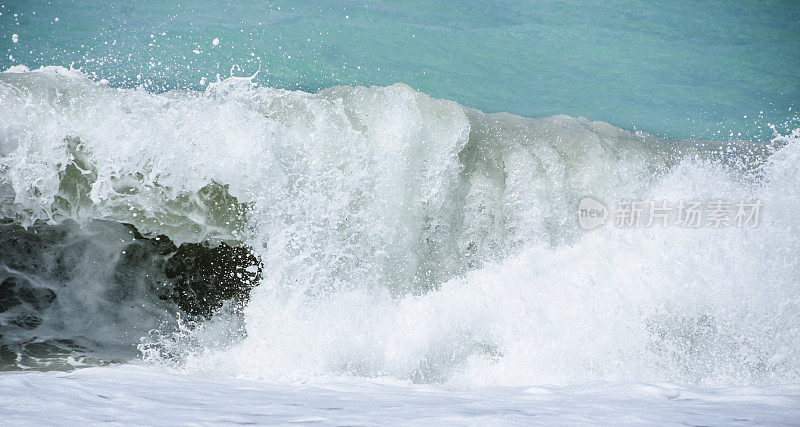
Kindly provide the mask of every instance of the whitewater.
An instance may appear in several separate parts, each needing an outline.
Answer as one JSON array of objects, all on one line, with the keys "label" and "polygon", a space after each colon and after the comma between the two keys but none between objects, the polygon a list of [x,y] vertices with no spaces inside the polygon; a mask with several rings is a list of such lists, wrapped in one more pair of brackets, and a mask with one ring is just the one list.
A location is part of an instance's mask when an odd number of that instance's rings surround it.
[{"label": "whitewater", "polygon": [[[247,76],[218,79],[202,91],[117,88],[72,68],[14,66],[0,74],[0,208],[4,264],[0,276],[16,294],[0,296],[1,347],[0,408],[4,423],[235,423],[416,424],[548,423],[797,424],[800,414],[800,130],[774,136],[770,141],[675,141],[570,116],[527,118],[505,113],[487,113],[427,95],[403,84],[367,87],[336,86],[313,93],[260,86]],[[162,266],[169,258],[157,236],[181,246],[197,243],[246,248],[254,255],[229,274],[234,280],[253,281],[241,299],[224,302],[207,317],[193,316],[166,292]],[[742,227],[616,226],[613,220],[590,232],[578,226],[579,202],[589,196],[611,208],[622,200],[760,202],[759,223]]]}]

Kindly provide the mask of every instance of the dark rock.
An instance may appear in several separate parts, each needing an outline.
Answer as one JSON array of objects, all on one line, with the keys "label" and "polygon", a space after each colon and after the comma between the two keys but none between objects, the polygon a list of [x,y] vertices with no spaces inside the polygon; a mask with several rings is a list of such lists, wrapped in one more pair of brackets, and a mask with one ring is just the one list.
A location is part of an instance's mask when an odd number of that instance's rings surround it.
[{"label": "dark rock", "polygon": [[7,311],[10,308],[22,303],[16,295],[17,279],[13,276],[8,278],[7,278],[0,283],[0,313]]},{"label": "dark rock", "polygon": [[41,325],[42,321],[40,318],[32,314],[26,313],[27,314],[22,314],[15,317],[10,320],[9,323],[24,329],[33,329]]},{"label": "dark rock", "polygon": [[158,235],[152,238],[147,237],[141,234],[135,226],[131,224],[125,223],[123,225],[129,230],[134,239],[141,241],[146,241],[155,248],[160,255],[167,255],[176,252],[178,248],[175,245],[170,238],[164,235]]},{"label": "dark rock", "polygon": [[173,300],[182,310],[191,315],[209,317],[229,299],[240,306],[246,303],[250,291],[259,281],[263,267],[249,248],[242,246],[229,246],[223,243],[215,247],[204,244],[185,243],[165,262],[165,272],[170,288],[162,297]]},{"label": "dark rock", "polygon": [[[116,263],[107,290],[109,300],[122,302],[135,297],[134,292],[151,292],[163,301],[170,301],[186,314],[208,318],[227,301],[231,300],[240,307],[248,300],[250,290],[259,282],[262,266],[249,247],[231,245],[224,243],[215,246],[207,242],[182,244],[178,246],[163,234],[153,237],[144,235],[133,225],[125,224],[134,240],[125,246]],[[52,306],[62,286],[79,280],[82,258],[91,244],[90,239],[67,239],[75,224],[53,226],[39,222],[27,230],[11,222],[0,222],[0,265],[37,278],[35,286],[20,275],[14,274],[0,282],[0,314],[23,304],[35,312],[45,310]],[[40,314],[8,321],[23,328],[34,328],[41,323]]]},{"label": "dark rock", "polygon": [[0,345],[0,368],[6,370],[14,366],[15,368],[18,354],[7,345]]},{"label": "dark rock", "polygon": [[250,291],[261,279],[262,265],[248,246],[231,246],[225,243],[214,246],[207,242],[197,243],[184,243],[177,247],[167,236],[161,235],[153,238],[142,235],[133,225],[125,224],[136,241],[126,249],[126,254],[120,261],[119,271],[125,271],[121,266],[133,259],[140,260],[153,252],[161,255],[161,268],[166,282],[159,296],[162,300],[174,302],[184,313],[194,316],[209,318],[227,301],[232,300],[237,307],[242,307],[248,300]]},{"label": "dark rock", "polygon": [[43,309],[49,306],[56,299],[56,295],[53,290],[45,288],[38,288],[30,286],[19,286],[17,292],[19,298],[30,305],[37,310]]}]

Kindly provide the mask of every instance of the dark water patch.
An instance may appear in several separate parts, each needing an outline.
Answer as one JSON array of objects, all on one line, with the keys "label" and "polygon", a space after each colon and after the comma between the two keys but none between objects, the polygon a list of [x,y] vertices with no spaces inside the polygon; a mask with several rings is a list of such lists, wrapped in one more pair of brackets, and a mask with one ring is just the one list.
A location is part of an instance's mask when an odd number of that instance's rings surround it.
[{"label": "dark water patch", "polygon": [[249,248],[225,243],[214,245],[208,242],[175,244],[166,236],[144,236],[132,225],[103,221],[93,221],[83,225],[67,222],[57,225],[38,223],[26,229],[14,223],[0,222],[0,370],[19,369],[58,369],[128,360],[139,356],[136,346],[149,331],[175,328],[179,317],[198,323],[210,318],[229,300],[236,307],[243,307],[260,276],[262,267]]}]

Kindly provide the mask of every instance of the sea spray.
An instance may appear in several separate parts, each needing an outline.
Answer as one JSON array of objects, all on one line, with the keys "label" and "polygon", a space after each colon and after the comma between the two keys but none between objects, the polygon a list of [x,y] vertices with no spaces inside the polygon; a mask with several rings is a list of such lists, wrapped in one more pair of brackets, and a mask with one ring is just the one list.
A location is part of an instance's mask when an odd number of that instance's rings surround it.
[{"label": "sea spray", "polygon": [[[32,72],[20,68],[0,75],[0,118],[2,215],[21,222],[101,219],[132,224],[145,233],[165,233],[178,243],[208,239],[248,244],[263,265],[261,283],[253,289],[243,315],[223,313],[182,332],[150,335],[143,344],[148,360],[211,376],[295,380],[336,375],[379,376],[463,386],[580,382],[619,379],[728,384],[781,382],[798,379],[798,233],[798,134],[777,138],[769,144],[674,142],[567,115],[533,120],[507,114],[488,114],[431,97],[400,84],[387,87],[334,87],[314,94],[255,86],[247,79],[221,80],[202,92],[173,91],[160,94],[101,86],[75,71],[52,67]],[[756,228],[605,227],[587,234],[577,225],[578,201],[586,195],[613,205],[620,200],[761,200],[764,214]],[[244,333],[231,341],[231,329],[243,320]]]}]

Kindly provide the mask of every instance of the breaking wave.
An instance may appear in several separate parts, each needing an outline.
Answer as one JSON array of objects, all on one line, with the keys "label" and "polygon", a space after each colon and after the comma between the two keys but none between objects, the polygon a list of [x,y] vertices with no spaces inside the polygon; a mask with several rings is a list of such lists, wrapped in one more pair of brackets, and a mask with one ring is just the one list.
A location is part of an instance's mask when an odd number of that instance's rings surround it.
[{"label": "breaking wave", "polygon": [[[213,83],[203,92],[175,91],[157,94],[140,89],[111,88],[76,71],[53,66],[34,71],[18,66],[0,75],[0,215],[7,220],[2,232],[1,356],[19,366],[37,344],[46,353],[73,356],[81,350],[103,360],[130,360],[140,352],[146,361],[204,375],[289,381],[324,376],[382,376],[460,386],[582,382],[590,380],[661,380],[706,384],[773,383],[800,379],[800,131],[765,142],[671,141],[568,115],[534,119],[505,114],[489,114],[425,95],[401,84],[384,87],[333,87],[314,94],[254,86],[250,79],[234,77]],[[604,227],[589,233],[577,226],[578,202],[586,195],[613,205],[618,200],[759,200],[763,205],[758,227]],[[180,288],[194,269],[216,278],[213,310],[197,309],[196,287]],[[235,292],[215,292],[229,283],[203,267],[226,264],[225,277],[256,284],[244,287],[238,308],[226,302]],[[41,245],[26,255],[10,243],[29,241]]]}]

